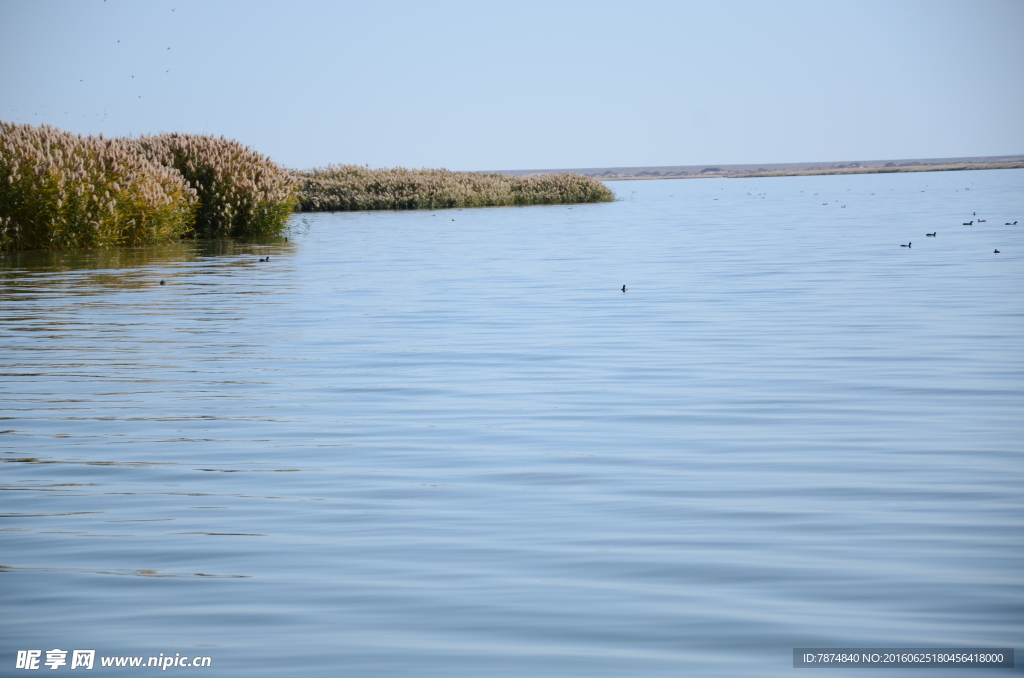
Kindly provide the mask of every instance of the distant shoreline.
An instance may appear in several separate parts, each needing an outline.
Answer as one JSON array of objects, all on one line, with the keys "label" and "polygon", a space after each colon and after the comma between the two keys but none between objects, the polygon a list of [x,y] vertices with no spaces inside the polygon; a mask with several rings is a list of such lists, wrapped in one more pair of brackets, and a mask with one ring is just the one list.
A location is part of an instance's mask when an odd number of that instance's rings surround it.
[{"label": "distant shoreline", "polygon": [[540,174],[565,173],[569,172],[599,179],[603,181],[708,178],[732,178],[856,174],[951,171],[1024,168],[1024,155],[979,157],[835,162],[734,165],[715,165],[565,169],[527,170],[506,170],[493,172],[513,176],[530,176]]},{"label": "distant shoreline", "polygon": [[[904,166],[890,167],[828,168],[800,170],[781,170],[761,172],[722,174],[714,175],[729,178],[756,177],[803,176],[820,175],[861,174],[949,171],[1024,168],[1024,161],[999,163],[971,163],[939,165]],[[624,177],[613,180],[661,179],[670,178],[708,178],[708,175],[698,176],[654,177]]]}]

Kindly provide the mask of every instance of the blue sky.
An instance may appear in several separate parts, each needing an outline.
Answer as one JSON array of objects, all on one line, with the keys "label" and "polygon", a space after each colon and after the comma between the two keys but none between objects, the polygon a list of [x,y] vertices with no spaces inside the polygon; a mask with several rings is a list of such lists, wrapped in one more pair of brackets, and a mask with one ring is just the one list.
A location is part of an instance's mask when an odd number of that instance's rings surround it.
[{"label": "blue sky", "polygon": [[336,163],[446,167],[463,170],[821,161],[1024,153],[1024,1],[918,2],[388,2],[129,0],[0,0],[0,120],[55,126],[80,133],[119,135],[180,131],[231,136],[294,168]]}]

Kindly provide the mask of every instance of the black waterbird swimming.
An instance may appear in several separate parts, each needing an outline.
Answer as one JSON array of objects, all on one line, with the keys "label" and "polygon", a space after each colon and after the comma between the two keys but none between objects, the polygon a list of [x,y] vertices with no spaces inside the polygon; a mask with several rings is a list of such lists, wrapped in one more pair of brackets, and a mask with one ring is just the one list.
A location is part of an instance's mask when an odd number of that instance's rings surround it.
[{"label": "black waterbird swimming", "polygon": [[624,294],[627,290],[628,289],[625,284],[624,284],[621,289],[621,290]]}]

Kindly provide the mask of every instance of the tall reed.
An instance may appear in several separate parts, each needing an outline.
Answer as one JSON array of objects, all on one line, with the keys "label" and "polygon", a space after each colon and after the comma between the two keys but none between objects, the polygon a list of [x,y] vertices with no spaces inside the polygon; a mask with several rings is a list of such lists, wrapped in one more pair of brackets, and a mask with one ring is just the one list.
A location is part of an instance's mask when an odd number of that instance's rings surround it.
[{"label": "tall reed", "polygon": [[467,172],[454,172],[444,169],[373,169],[352,165],[330,165],[322,168],[295,172],[299,187],[298,210],[306,212],[364,210],[393,210],[550,204],[566,204],[614,201],[614,194],[599,180],[575,174],[552,174],[523,177]]},{"label": "tall reed", "polygon": [[190,229],[197,202],[196,195],[177,171],[146,159],[131,140],[79,136],[47,126],[18,125],[0,121],[0,250],[88,248],[115,245],[144,245],[179,237]]},{"label": "tall reed", "polygon": [[293,210],[316,211],[419,209],[598,202],[614,201],[614,194],[599,180],[575,174],[553,174],[524,177],[430,169],[371,169],[352,165],[335,165],[304,171],[286,171],[268,158],[231,139],[172,133],[134,139],[79,136],[47,126],[17,125],[0,121],[0,250],[93,248],[114,245],[146,245],[187,236],[210,238],[275,235],[283,231]]},{"label": "tall reed", "polygon": [[294,181],[291,174],[266,157],[234,140],[197,135],[172,133],[140,138],[135,142],[147,158],[176,170],[197,194],[199,201],[194,227],[195,234],[205,238],[275,235],[283,230],[295,205]]}]

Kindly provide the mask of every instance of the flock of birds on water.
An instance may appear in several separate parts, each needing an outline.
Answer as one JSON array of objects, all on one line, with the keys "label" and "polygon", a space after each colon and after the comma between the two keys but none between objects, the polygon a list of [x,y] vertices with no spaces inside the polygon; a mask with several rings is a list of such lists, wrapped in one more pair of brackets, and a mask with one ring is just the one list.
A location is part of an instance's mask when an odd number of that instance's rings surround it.
[{"label": "flock of birds on water", "polygon": [[[973,226],[976,220],[980,224],[988,222],[984,219],[978,219],[976,212],[972,212],[973,219],[967,222],[962,223],[963,226]],[[912,248],[912,241],[905,244],[901,244],[900,247],[910,249]],[[1005,222],[1004,226],[1014,226],[1018,224],[1016,220],[1012,222]],[[926,237],[937,237],[937,231],[925,234]],[[993,252],[993,254],[998,254],[1002,252],[996,248]],[[826,202],[821,204],[826,206],[830,204]],[[846,204],[839,207],[845,208]],[[969,188],[965,188],[965,191],[969,191]],[[766,194],[760,194],[762,197]],[[813,195],[817,196],[818,192]],[[960,192],[958,188],[956,192]],[[747,195],[751,195],[748,191]],[[875,193],[871,193],[871,195],[875,195]],[[718,201],[718,198],[714,199]],[[836,200],[837,204],[838,200]]]},{"label": "flock of birds on water", "polygon": [[[975,217],[967,222],[963,222],[961,226],[973,226],[976,221],[979,225],[988,221],[984,219],[978,219],[976,212],[972,212],[972,217]],[[912,241],[905,244],[901,244],[900,247],[909,249],[912,248]],[[1012,222],[1006,222],[1004,226],[1014,226],[1018,224],[1016,220]],[[937,232],[925,233],[926,237],[937,237]],[[999,249],[995,248],[992,254],[997,254],[1001,253]]]},{"label": "flock of birds on water", "polygon": [[[987,219],[978,219],[976,212],[972,212],[972,220],[962,223],[963,226],[973,226],[976,222],[979,224],[987,223]],[[766,198],[766,193],[760,193],[755,195],[747,191],[748,196]],[[1016,220],[1012,222],[1005,222],[1004,226],[1016,226],[1019,222]],[[901,244],[900,247],[910,249],[912,248],[912,241],[905,244]],[[925,234],[926,237],[937,237],[937,231]],[[620,288],[623,294],[629,290],[625,284]],[[993,254],[999,254],[1002,252],[997,248],[993,250]],[[821,204],[825,206],[831,204],[826,202]],[[839,206],[846,209],[846,204]],[[719,198],[713,198],[716,202]],[[818,192],[813,195],[817,196]],[[964,190],[970,190],[969,188]],[[871,195],[875,195],[873,192]],[[835,202],[838,203],[837,199]]]}]

